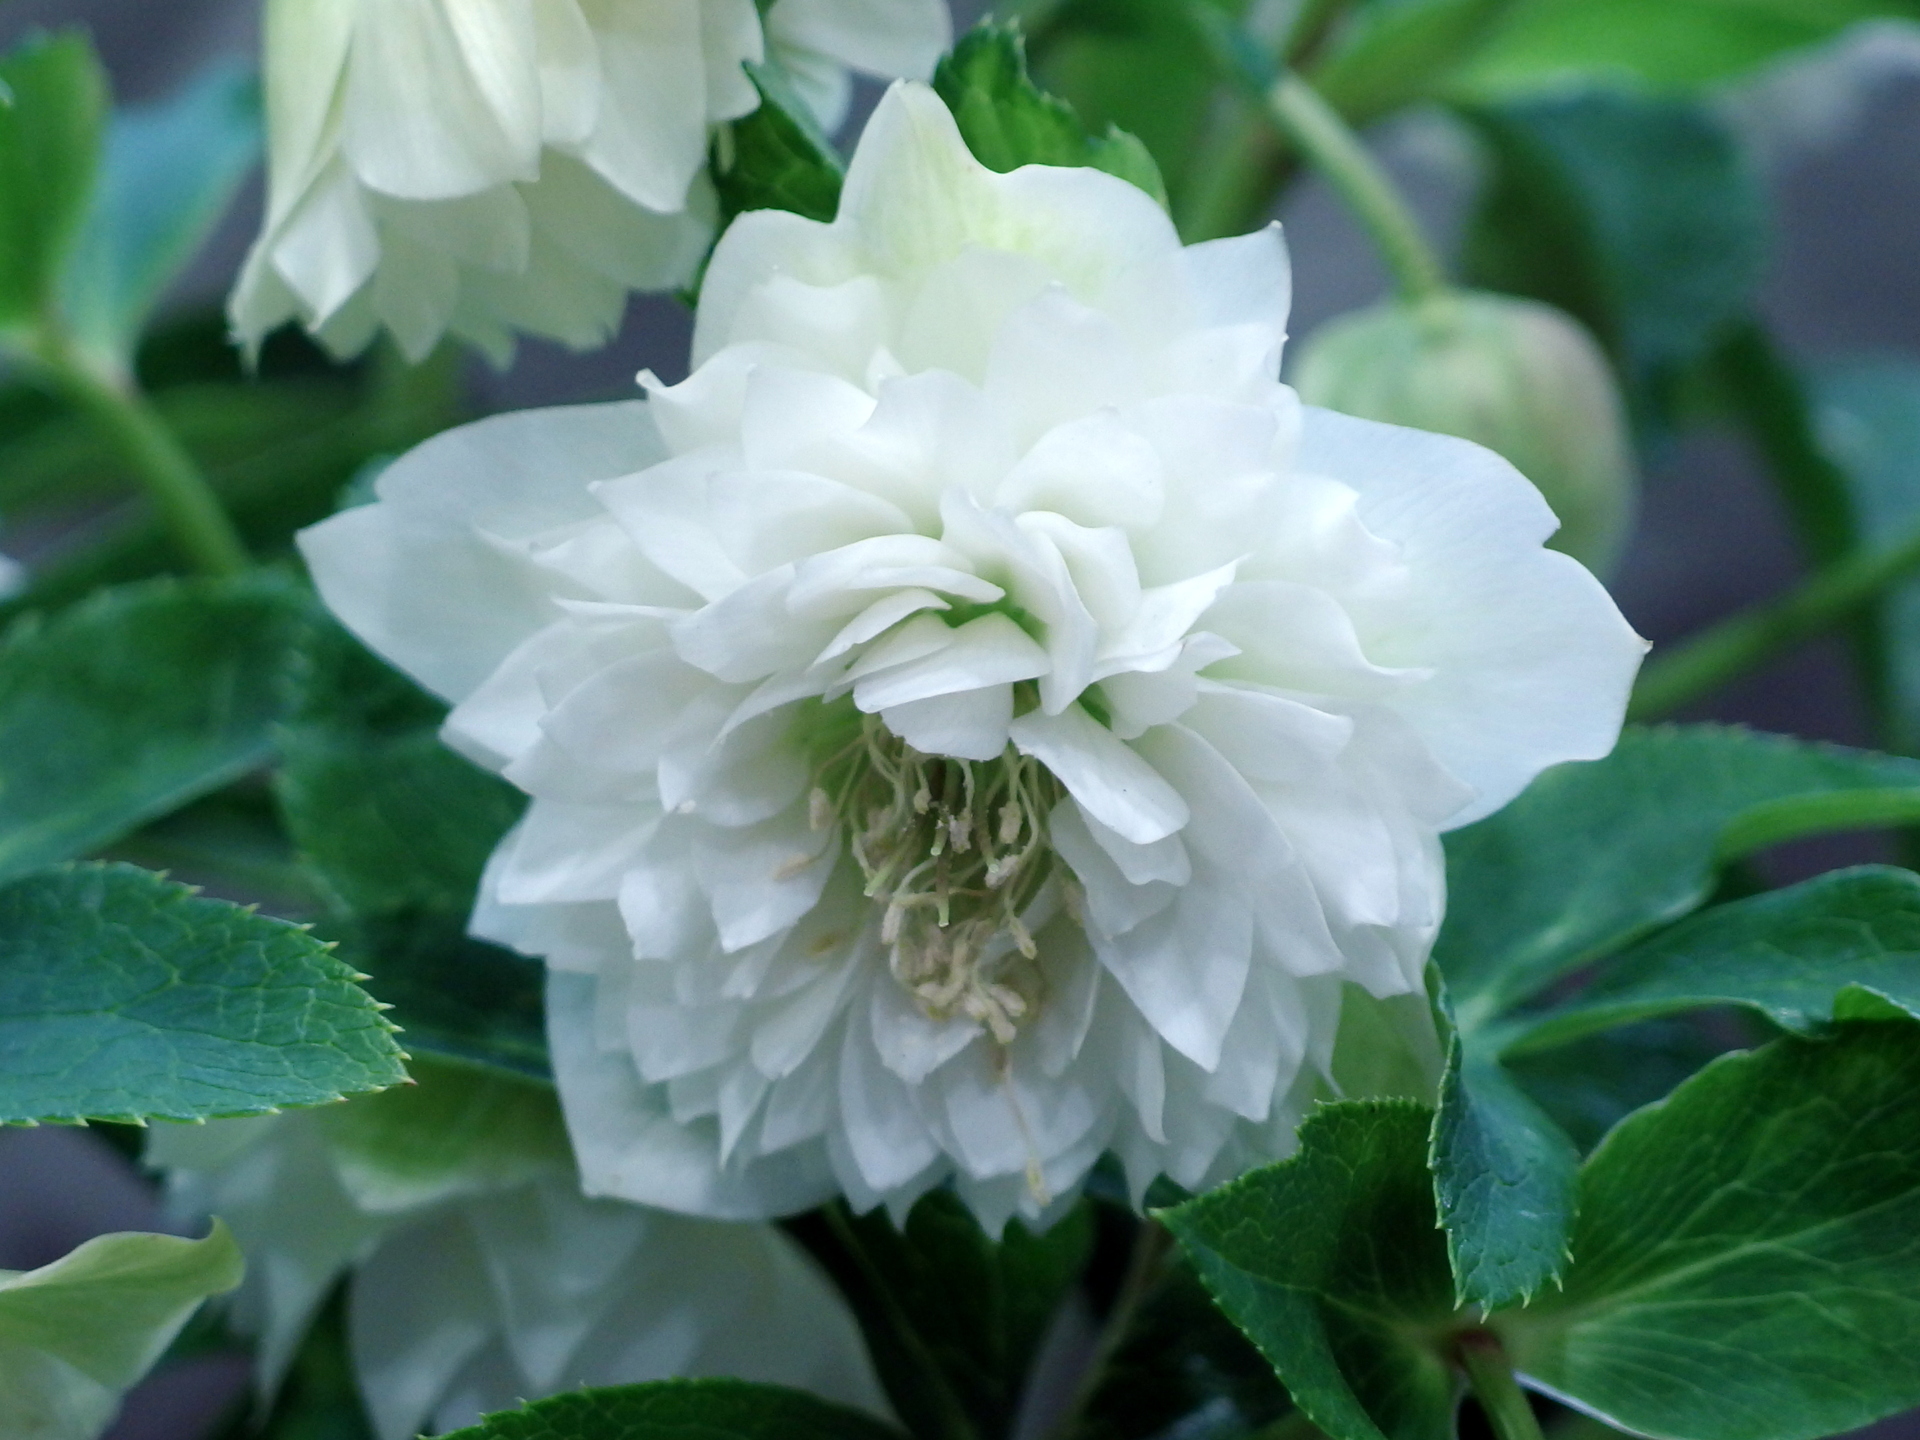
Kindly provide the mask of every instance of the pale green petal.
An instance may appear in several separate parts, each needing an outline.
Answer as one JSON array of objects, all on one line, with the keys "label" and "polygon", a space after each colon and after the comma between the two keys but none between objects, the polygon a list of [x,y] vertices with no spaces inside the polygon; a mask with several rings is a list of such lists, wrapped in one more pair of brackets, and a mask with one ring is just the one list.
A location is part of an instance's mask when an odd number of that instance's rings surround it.
[{"label": "pale green petal", "polygon": [[0,1428],[8,1440],[91,1440],[114,1419],[122,1393],[146,1373],[204,1299],[237,1287],[244,1271],[241,1255],[226,1227],[217,1221],[207,1239],[196,1241],[156,1234],[114,1234],[91,1240],[55,1263],[25,1274],[0,1273]]}]

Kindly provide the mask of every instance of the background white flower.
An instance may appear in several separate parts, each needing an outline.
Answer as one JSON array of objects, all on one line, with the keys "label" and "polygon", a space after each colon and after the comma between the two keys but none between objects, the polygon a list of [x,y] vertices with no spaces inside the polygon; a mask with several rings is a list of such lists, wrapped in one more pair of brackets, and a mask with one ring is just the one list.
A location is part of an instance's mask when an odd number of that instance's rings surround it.
[{"label": "background white flower", "polygon": [[704,285],[692,377],[643,403],[503,417],[432,441],[383,476],[379,502],[307,531],[302,545],[328,603],[375,648],[456,703],[447,737],[533,794],[529,816],[493,858],[475,928],[547,959],[556,1072],[588,1189],[705,1214],[748,1215],[802,1208],[834,1192],[897,1208],[949,1177],[990,1227],[1069,1195],[1104,1149],[1119,1153],[1138,1192],[1159,1172],[1195,1189],[1289,1151],[1298,1117],[1316,1096],[1423,1084],[1434,1056],[1421,970],[1444,903],[1439,832],[1499,808],[1545,765],[1609,750],[1643,646],[1587,571],[1541,546],[1555,522],[1537,492],[1500,458],[1467,442],[1302,409],[1276,378],[1290,283],[1278,231],[1186,249],[1146,195],[1094,170],[981,168],[931,90],[901,85],[869,123],[833,226],[774,211],[744,216],[721,241]]},{"label": "background white flower", "polygon": [[260,1338],[259,1380],[275,1389],[323,1299],[350,1269],[349,1334],[355,1371],[378,1440],[456,1429],[487,1413],[572,1388],[684,1376],[725,1375],[789,1385],[885,1413],[857,1331],[836,1292],[792,1242],[771,1227],[695,1220],[629,1204],[583,1199],[552,1094],[531,1085],[416,1065],[421,1084],[321,1110],[154,1130],[148,1159],[167,1168],[172,1205],[186,1216],[216,1214],[228,1221],[248,1260],[248,1275],[233,1304],[236,1326]]},{"label": "background white flower", "polygon": [[518,330],[585,347],[605,340],[618,325],[629,290],[670,288],[689,279],[712,236],[716,203],[704,172],[711,126],[752,112],[759,98],[741,66],[774,52],[830,127],[845,113],[851,68],[890,77],[927,75],[951,36],[943,0],[776,0],[763,27],[753,0],[268,0],[266,73],[270,138],[268,219],[230,303],[234,328],[253,347],[276,326],[297,318],[339,356],[358,352],[384,326],[411,358],[422,358],[449,330],[503,361]]}]

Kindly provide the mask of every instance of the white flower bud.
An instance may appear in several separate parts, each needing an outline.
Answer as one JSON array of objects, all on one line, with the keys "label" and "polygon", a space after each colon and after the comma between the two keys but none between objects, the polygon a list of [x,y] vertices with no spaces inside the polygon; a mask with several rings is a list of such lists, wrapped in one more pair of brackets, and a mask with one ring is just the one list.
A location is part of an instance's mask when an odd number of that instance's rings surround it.
[{"label": "white flower bud", "polygon": [[1563,312],[1544,304],[1481,292],[1447,292],[1414,305],[1391,301],[1339,318],[1315,331],[1302,346],[1292,375],[1303,400],[1346,414],[1467,438],[1500,453],[1539,488],[1562,525],[1550,543],[1604,576],[1613,570],[1636,510],[1637,478],[1621,398],[1605,356],[1583,327]]},{"label": "white flower bud", "polygon": [[799,91],[832,126],[846,106],[849,67],[887,76],[928,74],[951,34],[942,0],[777,0],[763,24],[752,0],[267,0],[265,70],[269,132],[268,219],[229,305],[235,331],[253,349],[278,325],[296,318],[337,355],[357,354],[384,328],[417,361],[450,331],[504,363],[520,331],[583,348],[604,342],[618,325],[630,290],[667,290],[688,281],[711,241],[717,206],[705,169],[712,127],[752,112],[759,97],[741,66],[774,55],[791,71]]}]

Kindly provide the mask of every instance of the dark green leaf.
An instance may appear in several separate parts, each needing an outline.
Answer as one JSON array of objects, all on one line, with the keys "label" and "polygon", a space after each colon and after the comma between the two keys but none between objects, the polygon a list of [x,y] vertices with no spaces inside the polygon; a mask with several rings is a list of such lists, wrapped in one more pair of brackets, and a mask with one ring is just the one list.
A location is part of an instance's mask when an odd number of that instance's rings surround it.
[{"label": "dark green leaf", "polygon": [[265,1416],[248,1406],[216,1440],[376,1440],[359,1389],[347,1334],[347,1283],[338,1284],[299,1346]]},{"label": "dark green leaf", "polygon": [[405,1078],[391,1027],[345,965],[302,929],[194,893],[130,866],[60,866],[0,886],[0,1051],[9,1058],[0,1085],[0,1122],[169,1119],[186,1121],[314,1105],[398,1083]]},{"label": "dark green leaf", "polygon": [[1888,866],[1833,872],[1795,886],[1704,911],[1602,964],[1597,979],[1572,999],[1544,1011],[1519,1016],[1501,1029],[1507,1054],[1555,1046],[1598,1030],[1689,1010],[1734,1006],[1748,1007],[1783,1029],[1811,1034],[1837,1019],[1898,1014],[1920,1016],[1920,876]]},{"label": "dark green leaf", "polygon": [[1426,1161],[1431,1112],[1410,1102],[1345,1102],[1323,1107],[1302,1125],[1300,1153],[1164,1214],[1216,1301],[1266,1355],[1302,1412],[1335,1440],[1451,1440],[1458,1383],[1439,1354],[1454,1317],[1453,1288]]},{"label": "dark green leaf", "polygon": [[1623,1429],[1672,1440],[1806,1440],[1850,1430],[1920,1402],[1920,1104],[1920,1029],[1898,1022],[1847,1026],[1838,1040],[1787,1040],[1715,1062],[1664,1102],[1625,1120],[1582,1169],[1573,1253],[1562,1293],[1492,1320],[1525,1377]]},{"label": "dark green leaf", "polygon": [[106,81],[87,39],[77,34],[32,39],[0,61],[0,95],[11,96],[11,104],[0,104],[0,337],[34,327],[49,308],[59,276],[76,241],[93,194],[107,100]]},{"label": "dark green leaf", "polygon": [[1644,404],[1650,387],[1703,353],[1720,329],[1745,314],[1766,260],[1768,217],[1763,190],[1736,142],[1722,124],[1701,104],[1592,90],[1463,111],[1486,141],[1493,169],[1466,238],[1462,265],[1469,284],[1545,300],[1581,318],[1615,357]]},{"label": "dark green leaf", "polygon": [[1364,6],[1330,53],[1310,73],[1314,87],[1352,123],[1363,125],[1443,92],[1461,66],[1475,56],[1499,20],[1511,7],[1510,0],[1400,0]]},{"label": "dark green leaf", "polygon": [[898,1431],[864,1414],[794,1391],[730,1380],[690,1380],[575,1392],[487,1418],[480,1424],[454,1433],[447,1440],[902,1440]]},{"label": "dark green leaf", "polygon": [[334,904],[320,930],[341,941],[343,953],[372,977],[372,989],[390,1006],[410,1045],[542,1075],[547,1074],[542,995],[544,973],[538,963],[465,934],[485,860],[525,807],[521,792],[443,747],[436,734],[445,708],[330,625],[306,654],[297,717],[280,738],[284,760],[275,782],[284,820],[296,846],[333,896]]},{"label": "dark green leaf", "polygon": [[1817,44],[1855,22],[1878,17],[1920,18],[1920,9],[1907,0],[1520,0],[1482,51],[1463,85],[1484,93],[1534,89],[1593,79],[1691,88],[1751,70],[1787,52]]},{"label": "dark green leaf", "polygon": [[[1850,516],[1863,543],[1878,548],[1901,543],[1920,526],[1920,365],[1905,359],[1879,358],[1838,362],[1816,373],[1813,385],[1818,435],[1825,453],[1837,461],[1850,503]],[[1883,693],[1886,743],[1905,753],[1920,752],[1920,585],[1909,583],[1890,591],[1880,607],[1880,637],[1884,655]]]},{"label": "dark green leaf", "polygon": [[[1213,55],[1187,12],[1189,0],[1067,0],[1031,27],[1029,47],[1038,86],[1068,103],[1090,133],[1104,135],[1115,129],[1138,139],[1174,190],[1193,181],[1210,113],[1220,90]],[[1202,0],[1236,21],[1246,7],[1240,0]]]},{"label": "dark green leaf", "polygon": [[1496,1057],[1484,1051],[1477,1037],[1454,1036],[1432,1138],[1434,1184],[1459,1302],[1492,1309],[1530,1298],[1557,1278],[1566,1259],[1579,1157],[1570,1138],[1531,1100]]},{"label": "dark green leaf", "polygon": [[0,644],[0,879],[90,852],[266,763],[273,754],[274,728],[285,712],[289,658],[306,633],[310,611],[299,591],[269,578],[229,582],[158,582],[106,593],[47,622],[21,621]]},{"label": "dark green leaf", "polygon": [[1162,1278],[1147,1295],[1083,1413],[1073,1440],[1249,1440],[1291,1410],[1291,1404],[1267,1361],[1213,1303],[1188,1263],[1176,1254],[1164,1265]]},{"label": "dark green leaf", "polygon": [[967,34],[936,70],[933,86],[948,105],[972,153],[988,168],[1004,173],[1025,165],[1090,166],[1127,180],[1154,197],[1164,207],[1168,200],[1156,163],[1140,140],[1111,126],[1099,137],[1089,132],[1068,104],[1039,90],[1029,78],[1023,43],[1016,27],[986,23]]},{"label": "dark green leaf", "polygon": [[963,1201],[940,1189],[919,1200],[902,1231],[881,1210],[859,1218],[844,1209],[795,1223],[795,1232],[833,1273],[860,1321],[881,1378],[898,1413],[917,1434],[949,1434],[955,1407],[982,1437],[1009,1433],[1031,1364],[1048,1325],[1085,1266],[1092,1241],[1091,1215],[1084,1204],[1038,1236],[1017,1219],[1009,1222],[999,1243],[986,1236]]},{"label": "dark green leaf", "polygon": [[[271,458],[281,466],[279,480],[297,484],[306,466],[300,452],[311,449],[314,436],[332,431],[353,412],[357,398],[351,386],[338,380],[298,380],[267,383],[205,383],[171,387],[152,395],[155,408],[168,428],[206,469],[222,494],[233,494],[231,468]],[[20,423],[10,421],[11,395],[0,400],[0,513],[12,521],[25,509],[51,501],[60,505],[125,498],[135,486],[120,455],[84,416],[53,405],[22,407]]]},{"label": "dark green leaf", "polygon": [[219,62],[174,98],[157,105],[121,111],[113,120],[97,195],[62,280],[62,305],[75,339],[106,367],[127,366],[145,323],[173,279],[195,257],[255,163],[260,149],[259,95],[255,80],[230,62]]},{"label": "dark green leaf", "polygon": [[1720,1054],[1762,1042],[1768,1036],[1737,1012],[1695,1012],[1687,1015],[1600,1032],[1561,1047],[1510,1057],[1504,1066],[1526,1092],[1582,1152],[1591,1150],[1610,1129],[1631,1112],[1661,1099]]},{"label": "dark green leaf", "polygon": [[1629,728],[1610,758],[1550,769],[1504,811],[1447,837],[1450,898],[1447,920],[1435,950],[1464,1027],[1470,1031],[1581,965],[1697,908],[1709,895],[1717,867],[1730,858],[1801,835],[1885,824],[1920,813],[1920,762],[1710,726]]},{"label": "dark green leaf", "polygon": [[545,969],[540,962],[466,934],[466,917],[418,911],[364,918],[338,917],[317,923],[315,930],[339,941],[342,953],[371,977],[367,987],[391,1009],[410,1050],[430,1051],[539,1078],[550,1077],[544,1006]]},{"label": "dark green leaf", "polygon": [[778,66],[749,64],[746,69],[760,95],[761,106],[723,131],[713,169],[721,206],[723,226],[739,214],[758,209],[784,209],[819,221],[831,221],[837,212],[844,168],[836,151]]}]

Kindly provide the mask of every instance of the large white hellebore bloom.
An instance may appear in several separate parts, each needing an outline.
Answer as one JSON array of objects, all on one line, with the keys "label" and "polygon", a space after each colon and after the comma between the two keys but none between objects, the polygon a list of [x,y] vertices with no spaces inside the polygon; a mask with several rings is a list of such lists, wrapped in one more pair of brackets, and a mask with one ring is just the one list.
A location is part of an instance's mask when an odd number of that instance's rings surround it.
[{"label": "large white hellebore bloom", "polygon": [[372,646],[456,703],[447,737],[535,797],[486,878],[476,929],[549,961],[550,1040],[588,1190],[721,1216],[787,1211],[841,1189],[858,1205],[903,1204],[949,1177],[989,1225],[1069,1194],[1103,1150],[1117,1151],[1138,1190],[1159,1173],[1196,1188],[1288,1151],[1305,1105],[1370,1083],[1335,1062],[1343,1024],[1432,1046],[1421,972],[1444,906],[1440,832],[1499,808],[1547,764],[1608,752],[1643,648],[1594,578],[1542,544],[1555,524],[1541,496],[1504,461],[1471,443],[1305,409],[1276,379],[1290,282],[1278,231],[1182,249],[1166,216],[1139,190],[1094,170],[1030,167],[999,176],[976,164],[932,91],[898,85],[869,124],[832,226],[770,211],[744,216],[721,241],[704,287],[691,378],[637,403],[501,417],[432,441],[385,473],[378,502],[308,531],[302,544],[327,601]]},{"label": "large white hellebore bloom", "polygon": [[323,1110],[155,1129],[148,1159],[168,1168],[172,1203],[185,1216],[216,1214],[228,1221],[249,1263],[233,1314],[237,1327],[260,1338],[260,1382],[273,1390],[333,1283],[352,1270],[347,1323],[355,1374],[379,1440],[455,1429],[491,1412],[573,1388],[685,1376],[728,1375],[793,1386],[874,1410],[883,1407],[857,1331],[837,1294],[795,1245],[772,1227],[691,1219],[622,1203],[584,1199],[551,1095],[529,1086],[417,1067],[422,1084]]},{"label": "large white hellebore bloom", "polygon": [[850,68],[888,77],[927,75],[951,36],[944,0],[776,0],[763,25],[753,0],[267,0],[266,66],[270,146],[268,218],[230,304],[234,328],[252,346],[283,322],[297,318],[338,355],[357,353],[385,326],[413,359],[423,357],[449,330],[503,360],[520,330],[583,347],[604,341],[618,325],[629,290],[668,289],[688,280],[712,236],[716,204],[704,171],[712,126],[754,111],[759,98],[742,65],[775,55],[829,127],[845,112]]}]

